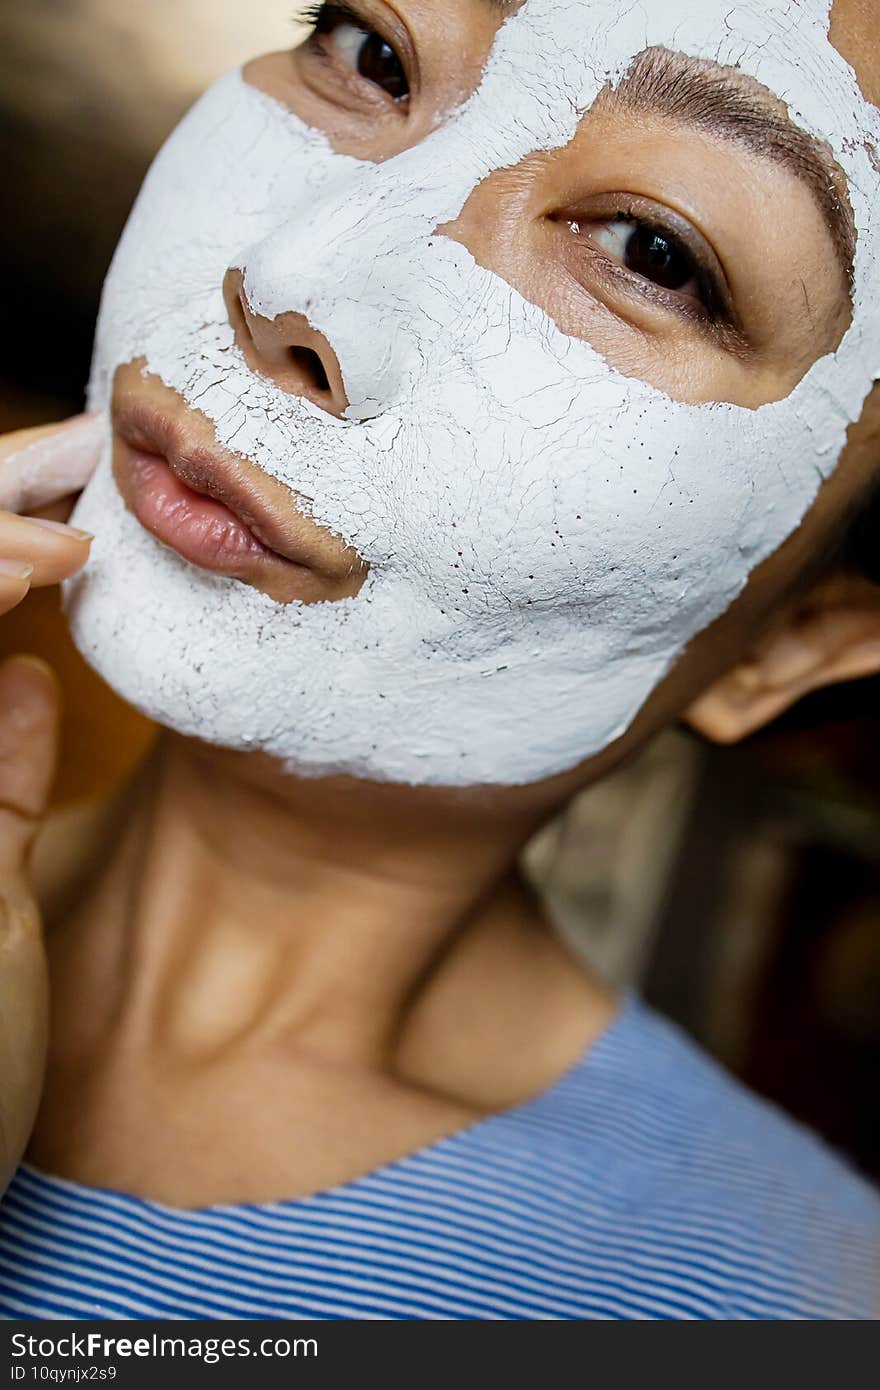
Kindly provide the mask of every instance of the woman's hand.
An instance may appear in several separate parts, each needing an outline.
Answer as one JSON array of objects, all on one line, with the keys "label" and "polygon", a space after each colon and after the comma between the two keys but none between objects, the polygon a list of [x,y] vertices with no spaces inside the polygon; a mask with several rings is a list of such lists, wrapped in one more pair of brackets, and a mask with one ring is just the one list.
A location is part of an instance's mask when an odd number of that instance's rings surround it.
[{"label": "woman's hand", "polygon": [[[59,690],[50,668],[32,656],[16,656],[0,664],[0,1193],[6,1187],[24,1152],[33,1125],[42,1088],[48,1035],[48,980],[38,910],[28,882],[28,859],[32,841],[45,810],[56,757]],[[60,504],[61,515],[68,515],[74,497],[90,477],[100,454],[102,418],[84,415],[64,424],[19,431],[0,438],[0,615],[15,607],[33,586],[53,584],[77,572],[88,558],[90,536],[57,520],[36,519],[22,514]]]},{"label": "woman's hand", "polygon": [[38,910],[28,882],[28,859],[32,841],[45,810],[56,757],[58,718],[58,689],[53,673],[41,660],[28,656],[15,656],[0,664],[0,1193],[5,1189],[22,1157],[34,1123],[42,1087],[48,1036],[48,979]]},{"label": "woman's hand", "polygon": [[0,614],[7,612],[25,597],[30,588],[59,582],[77,572],[87,560],[91,536],[60,521],[22,515],[72,498],[89,479],[100,454],[102,423],[101,416],[81,416],[64,424],[19,431],[0,438]]}]

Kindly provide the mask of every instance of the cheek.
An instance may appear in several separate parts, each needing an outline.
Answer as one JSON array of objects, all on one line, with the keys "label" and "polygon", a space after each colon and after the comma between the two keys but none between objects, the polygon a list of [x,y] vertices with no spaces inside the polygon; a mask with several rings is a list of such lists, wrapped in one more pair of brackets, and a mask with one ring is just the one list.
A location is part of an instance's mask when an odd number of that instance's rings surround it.
[{"label": "cheek", "polygon": [[[444,305],[424,301],[423,370],[415,379],[396,445],[397,474],[375,493],[376,507],[395,507],[396,561],[428,588],[445,612],[474,627],[505,623],[527,631],[533,615],[541,644],[570,624],[587,648],[611,657],[630,652],[669,652],[715,618],[741,591],[751,569],[794,532],[819,487],[821,458],[833,468],[835,444],[816,435],[815,393],[804,386],[786,400],[751,411],[729,405],[689,406],[614,371],[588,344],[568,338],[538,309],[472,260],[461,246],[444,239],[433,282],[444,287]],[[438,332],[438,324],[454,326],[454,333]]]},{"label": "cheek", "polygon": [[493,621],[501,614],[530,609],[565,610],[582,623],[661,628],[670,610],[684,610],[706,598],[697,581],[710,581],[721,551],[729,547],[744,569],[739,543],[756,488],[746,466],[707,450],[706,417],[612,371],[588,345],[567,339],[538,311],[497,278],[472,264],[463,250],[447,242],[444,285],[465,287],[447,306],[447,318],[459,327],[455,342],[424,336],[425,371],[414,385],[412,403],[396,445],[402,469],[391,492],[402,526],[396,549],[459,611]]}]

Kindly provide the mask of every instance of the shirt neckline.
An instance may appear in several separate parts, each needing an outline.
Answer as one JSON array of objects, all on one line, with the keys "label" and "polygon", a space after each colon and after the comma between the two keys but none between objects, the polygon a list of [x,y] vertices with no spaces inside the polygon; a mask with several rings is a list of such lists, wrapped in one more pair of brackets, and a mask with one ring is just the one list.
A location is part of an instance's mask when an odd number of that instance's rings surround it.
[{"label": "shirt neckline", "polygon": [[85,1184],[47,1172],[23,1159],[18,1170],[40,1183],[57,1187],[83,1197],[102,1197],[116,1205],[126,1204],[184,1222],[237,1213],[273,1214],[339,1200],[431,1159],[452,1147],[467,1145],[496,1129],[514,1123],[553,1102],[583,1072],[597,1063],[600,1055],[625,1028],[641,1006],[636,990],[630,986],[618,990],[618,1007],[610,1020],[590,1041],[574,1061],[547,1087],[528,1099],[478,1119],[414,1151],[380,1165],[348,1181],[304,1195],[271,1202],[217,1203],[191,1208],[183,1208],[108,1187]]}]

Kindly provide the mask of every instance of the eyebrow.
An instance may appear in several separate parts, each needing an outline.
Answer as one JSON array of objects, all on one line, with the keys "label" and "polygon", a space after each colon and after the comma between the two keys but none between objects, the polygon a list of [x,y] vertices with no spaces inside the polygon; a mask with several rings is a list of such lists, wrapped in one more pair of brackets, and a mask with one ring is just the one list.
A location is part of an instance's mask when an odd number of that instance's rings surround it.
[{"label": "eyebrow", "polygon": [[775,105],[778,99],[749,76],[703,59],[695,59],[659,47],[640,53],[610,97],[622,100],[632,109],[653,111],[668,119],[740,145],[794,173],[809,189],[822,212],[848,283],[852,278],[856,238],[853,214],[846,194],[844,177],[829,151],[799,128]]}]

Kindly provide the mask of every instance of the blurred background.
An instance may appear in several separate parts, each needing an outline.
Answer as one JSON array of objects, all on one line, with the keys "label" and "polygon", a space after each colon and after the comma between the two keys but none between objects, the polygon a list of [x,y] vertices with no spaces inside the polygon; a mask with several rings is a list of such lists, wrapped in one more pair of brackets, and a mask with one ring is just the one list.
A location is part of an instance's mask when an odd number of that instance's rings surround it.
[{"label": "blurred background", "polygon": [[[842,687],[806,702],[785,720],[739,749],[711,749],[682,732],[665,734],[635,763],[578,800],[530,846],[525,862],[561,932],[606,978],[637,987],[748,1083],[821,1132],[880,1180],[880,743],[878,739],[878,681]],[[198,92],[216,75],[260,51],[288,46],[295,38],[295,0],[154,0],[138,7],[115,0],[0,0],[0,256],[3,284],[0,348],[0,430],[66,417],[81,408],[101,284],[122,225],[152,154]],[[153,731],[87,671],[67,639],[55,597],[41,592],[2,625],[1,648],[41,650],[61,669],[67,699],[62,760],[55,800],[62,818],[118,783],[148,747]]]}]

